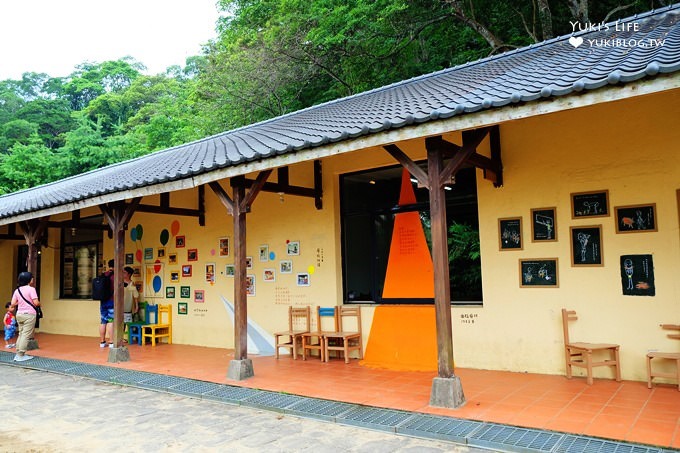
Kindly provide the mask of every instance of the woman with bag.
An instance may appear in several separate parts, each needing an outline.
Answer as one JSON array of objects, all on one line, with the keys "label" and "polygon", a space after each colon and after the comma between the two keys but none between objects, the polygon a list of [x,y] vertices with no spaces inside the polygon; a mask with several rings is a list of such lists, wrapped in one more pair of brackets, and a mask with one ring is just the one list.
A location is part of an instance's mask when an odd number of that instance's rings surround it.
[{"label": "woman with bag", "polygon": [[18,286],[13,294],[11,302],[11,308],[18,306],[16,317],[18,324],[18,328],[19,334],[16,346],[16,354],[13,360],[21,363],[34,357],[26,354],[29,339],[33,337],[38,308],[40,304],[36,290],[33,286],[33,275],[29,272],[21,272],[18,277]]}]

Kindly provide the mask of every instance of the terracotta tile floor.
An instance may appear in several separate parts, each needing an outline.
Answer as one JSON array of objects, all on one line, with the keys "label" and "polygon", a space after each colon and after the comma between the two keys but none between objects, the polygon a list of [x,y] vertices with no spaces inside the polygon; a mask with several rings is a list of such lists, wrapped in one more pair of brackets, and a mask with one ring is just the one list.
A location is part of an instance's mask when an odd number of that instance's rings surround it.
[{"label": "terracotta tile floor", "polygon": [[680,393],[676,385],[656,385],[650,391],[643,382],[597,379],[592,387],[587,385],[584,378],[567,379],[559,376],[466,369],[458,368],[456,373],[461,379],[467,403],[460,409],[442,409],[428,406],[431,385],[435,372],[406,372],[372,369],[361,366],[354,360],[347,364],[337,359],[322,364],[317,358],[304,361],[287,356],[281,358],[252,356],[255,377],[242,381],[230,381],[226,377],[229,362],[233,357],[233,350],[182,345],[129,346],[130,362],[108,363],[108,349],[99,349],[97,338],[39,333],[37,337],[41,349],[30,352],[38,356],[172,375],[208,381],[368,405],[565,432],[668,447],[680,448]]}]

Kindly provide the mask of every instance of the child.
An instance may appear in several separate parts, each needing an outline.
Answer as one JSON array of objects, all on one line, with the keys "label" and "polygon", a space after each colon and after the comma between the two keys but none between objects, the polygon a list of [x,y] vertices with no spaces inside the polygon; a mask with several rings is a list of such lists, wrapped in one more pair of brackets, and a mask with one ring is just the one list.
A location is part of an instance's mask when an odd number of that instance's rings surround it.
[{"label": "child", "polygon": [[15,316],[13,312],[10,308],[11,304],[12,303],[8,302],[5,307],[7,311],[4,317],[3,323],[4,327],[4,337],[6,345],[6,348],[15,348],[15,343],[10,343],[16,333],[16,325],[17,325]]}]

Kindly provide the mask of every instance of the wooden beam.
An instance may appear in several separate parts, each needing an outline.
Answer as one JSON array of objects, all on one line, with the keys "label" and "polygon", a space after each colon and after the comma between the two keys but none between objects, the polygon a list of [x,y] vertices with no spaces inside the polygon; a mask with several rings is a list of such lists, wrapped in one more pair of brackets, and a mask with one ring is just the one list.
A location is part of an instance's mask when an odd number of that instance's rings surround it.
[{"label": "wooden beam", "polygon": [[320,211],[323,207],[323,194],[322,171],[322,165],[321,160],[316,159],[318,160],[314,160],[314,188],[315,208]]},{"label": "wooden beam", "polygon": [[158,214],[163,214],[177,216],[183,216],[200,217],[201,213],[200,209],[182,208],[172,207],[168,208],[164,208],[161,206],[159,206],[140,204],[135,211],[140,212],[144,212]]},{"label": "wooden beam", "polygon": [[234,216],[234,203],[232,199],[217,181],[208,183],[208,184],[218,198],[226,208],[230,216]]},{"label": "wooden beam", "polygon": [[198,209],[199,213],[198,220],[199,226],[205,226],[205,185],[199,185],[198,188]]},{"label": "wooden beam", "polygon": [[249,212],[252,204],[266,182],[267,178],[272,174],[272,170],[265,170],[259,173],[254,184],[250,188],[250,189],[243,199],[241,209],[246,212]]},{"label": "wooden beam", "polygon": [[477,147],[488,133],[488,128],[482,128],[471,131],[463,131],[463,146],[448,162],[443,169],[440,176],[439,184],[444,185],[448,183],[455,174],[471,155],[475,153]]},{"label": "wooden beam", "polygon": [[28,247],[27,270],[37,277],[38,268],[37,270],[38,253],[41,248],[41,240],[47,228],[48,218],[46,217],[19,222],[19,224],[23,231],[24,238]]},{"label": "wooden beam", "polygon": [[418,183],[422,186],[429,189],[431,181],[426,172],[411,159],[399,148],[395,144],[384,145],[384,149],[398,161],[402,166],[406,168],[413,177],[417,179]]},{"label": "wooden beam", "polygon": [[498,124],[491,127],[490,134],[490,142],[491,160],[493,165],[493,169],[484,169],[484,178],[491,180],[496,188],[503,186],[503,169],[501,156],[500,133],[500,128]]}]

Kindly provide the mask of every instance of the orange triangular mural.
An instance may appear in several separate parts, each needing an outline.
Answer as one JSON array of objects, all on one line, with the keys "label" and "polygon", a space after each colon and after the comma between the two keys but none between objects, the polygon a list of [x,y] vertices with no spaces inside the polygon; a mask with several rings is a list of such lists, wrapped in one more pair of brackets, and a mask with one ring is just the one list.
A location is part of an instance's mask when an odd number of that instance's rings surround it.
[{"label": "orange triangular mural", "polygon": [[[382,298],[434,298],[434,280],[432,260],[418,212],[413,212],[399,213],[395,215],[394,228],[390,248],[386,274]],[[410,179],[409,173],[404,168],[402,178],[399,206],[416,203],[416,197]]]}]

